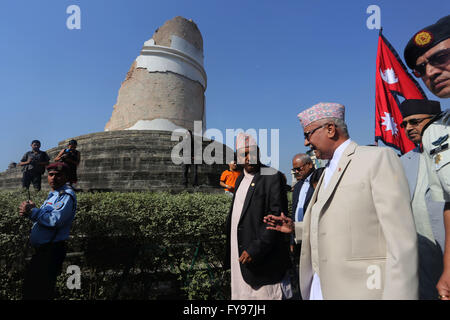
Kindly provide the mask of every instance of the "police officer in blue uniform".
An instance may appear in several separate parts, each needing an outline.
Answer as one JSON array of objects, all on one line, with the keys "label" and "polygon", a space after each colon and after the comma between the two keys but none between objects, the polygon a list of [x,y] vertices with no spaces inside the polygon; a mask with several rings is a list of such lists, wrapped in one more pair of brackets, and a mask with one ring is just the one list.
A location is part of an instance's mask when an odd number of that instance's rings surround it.
[{"label": "police officer in blue uniform", "polygon": [[47,199],[39,209],[32,201],[24,201],[19,208],[19,214],[30,219],[33,223],[30,238],[31,244],[35,251],[26,272],[23,289],[23,300],[46,300],[54,298],[54,294],[57,276],[61,273],[62,268],[62,264],[65,258],[67,249],[66,243],[75,214],[77,202],[75,193],[71,187],[66,184],[68,177],[69,166],[64,163],[58,162],[49,165],[47,168],[48,174],[48,182],[51,188],[50,192]]}]

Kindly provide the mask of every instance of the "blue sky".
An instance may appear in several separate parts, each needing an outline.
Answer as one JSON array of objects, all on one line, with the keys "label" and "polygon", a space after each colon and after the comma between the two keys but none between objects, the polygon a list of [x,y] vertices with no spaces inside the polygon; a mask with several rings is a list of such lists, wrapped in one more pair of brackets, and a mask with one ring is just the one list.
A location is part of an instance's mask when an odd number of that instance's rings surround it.
[{"label": "blue sky", "polygon": [[[370,15],[366,11],[369,5],[378,5],[381,10],[381,24],[385,35],[403,58],[403,50],[410,37],[421,28],[431,24],[450,12],[450,2],[446,0],[419,1],[415,0],[379,1],[350,0],[332,1],[282,1],[208,0],[194,1],[168,0],[160,1],[138,0],[50,0],[40,1],[2,0],[0,6],[1,71],[0,84],[0,171],[5,170],[10,162],[18,162],[25,151],[29,150],[31,139],[41,139],[43,151],[56,146],[59,141],[85,134],[103,131],[112,113],[119,89],[131,64],[138,55],[142,46],[164,22],[178,15],[194,20],[203,35],[205,64],[208,80],[206,95],[207,128],[217,128],[225,134],[225,129],[280,129],[280,170],[288,175],[293,154],[307,150],[303,145],[303,132],[296,116],[299,112],[318,102],[338,102],[346,106],[346,119],[352,139],[361,144],[371,144],[374,140],[375,62],[379,30],[369,30],[365,24]],[[68,30],[66,8],[71,5],[78,5],[81,10],[81,30]],[[420,81],[428,97],[437,100],[423,85]],[[444,109],[449,107],[449,101],[440,100]]]}]

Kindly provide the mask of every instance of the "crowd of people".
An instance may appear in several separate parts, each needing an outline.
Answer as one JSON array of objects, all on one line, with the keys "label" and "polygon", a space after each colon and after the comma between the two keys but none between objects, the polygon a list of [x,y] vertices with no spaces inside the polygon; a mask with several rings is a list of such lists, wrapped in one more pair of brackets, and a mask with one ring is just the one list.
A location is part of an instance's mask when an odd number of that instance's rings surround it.
[{"label": "crowd of people", "polygon": [[[252,136],[240,133],[236,140],[236,158],[223,173],[219,183],[232,198],[226,226],[226,255],[224,267],[231,270],[231,299],[300,299],[311,300],[334,299],[433,299],[450,300],[450,159],[449,134],[450,111],[441,111],[440,103],[432,100],[406,100],[399,106],[404,120],[400,126],[417,147],[400,158],[391,148],[359,145],[350,138],[345,120],[345,107],[339,103],[321,102],[299,113],[298,117],[304,132],[304,145],[312,150],[318,159],[328,160],[326,167],[316,168],[308,154],[296,154],[292,160],[292,171],[297,181],[292,190],[292,217],[288,213],[286,179],[282,173],[261,163],[259,148]],[[19,164],[23,169],[23,187],[28,189],[31,183],[37,191],[41,189],[41,177],[47,167],[51,193],[40,209],[31,200],[21,203],[19,213],[32,221],[31,242],[35,249],[24,284],[24,299],[50,299],[53,295],[56,278],[60,271],[66,252],[65,244],[76,209],[76,196],[71,186],[77,181],[76,169],[80,161],[80,154],[76,149],[77,143],[72,139],[49,166],[49,156],[40,149],[40,141],[34,140]],[[450,99],[450,15],[414,34],[404,50],[406,63],[435,96]],[[184,186],[188,184],[189,165],[184,165]],[[198,185],[196,167],[193,163],[194,186]]]},{"label": "crowd of people", "polygon": [[[248,137],[240,137],[236,147],[244,167],[243,173],[236,179],[235,193],[228,217],[227,233],[229,254],[224,265],[231,268],[231,290],[233,299],[278,299],[301,298],[307,300],[338,299],[433,299],[450,300],[450,186],[449,111],[441,112],[440,102],[429,100],[408,100],[399,105],[403,118],[400,127],[417,147],[400,158],[391,148],[359,145],[350,139],[345,119],[345,107],[337,103],[319,103],[297,114],[304,131],[304,145],[311,148],[318,159],[329,160],[322,172],[315,169],[310,158],[302,153],[293,157],[293,169],[298,179],[293,191],[292,216],[287,215],[286,195],[281,175],[277,173],[268,178],[262,175],[258,156],[251,167],[249,151],[255,148],[257,156],[259,147]],[[406,63],[434,95],[440,98],[450,98],[450,16],[446,16],[435,23],[416,32],[407,45],[404,52]],[[299,264],[289,265],[289,252]],[[293,267],[298,277],[287,277]],[[281,234],[291,234],[291,240],[283,240]],[[300,292],[295,296],[296,285]]]}]

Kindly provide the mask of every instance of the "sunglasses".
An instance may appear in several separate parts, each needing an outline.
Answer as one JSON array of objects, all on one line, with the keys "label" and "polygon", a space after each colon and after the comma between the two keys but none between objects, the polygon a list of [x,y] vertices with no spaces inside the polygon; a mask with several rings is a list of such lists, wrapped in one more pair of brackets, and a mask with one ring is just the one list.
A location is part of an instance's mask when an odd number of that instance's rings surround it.
[{"label": "sunglasses", "polygon": [[315,131],[321,128],[323,128],[329,125],[331,123],[327,123],[314,129],[310,131],[306,132],[304,132],[304,137],[306,140],[310,140],[310,138]]},{"label": "sunglasses", "polygon": [[302,165],[301,166],[292,168],[291,171],[293,173],[298,172],[296,171],[301,171],[302,169],[306,164],[306,163]]},{"label": "sunglasses", "polygon": [[416,126],[424,120],[429,119],[435,117],[433,116],[428,116],[430,117],[420,118],[415,118],[407,120],[408,121],[403,121],[400,123],[400,127],[404,129],[407,125],[408,124],[412,126]]},{"label": "sunglasses", "polygon": [[441,67],[445,65],[449,62],[450,56],[450,48],[447,48],[436,53],[430,57],[424,62],[420,64],[415,66],[413,70],[413,74],[418,78],[423,76],[426,72],[426,68],[427,64],[429,64],[436,67]]}]

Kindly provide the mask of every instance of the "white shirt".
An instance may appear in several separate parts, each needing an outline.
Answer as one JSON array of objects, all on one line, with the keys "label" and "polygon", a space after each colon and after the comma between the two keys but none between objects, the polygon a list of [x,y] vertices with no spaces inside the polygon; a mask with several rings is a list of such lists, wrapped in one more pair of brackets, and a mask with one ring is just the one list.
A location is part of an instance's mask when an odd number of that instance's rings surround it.
[{"label": "white shirt", "polygon": [[[341,157],[344,151],[350,143],[352,139],[348,139],[343,143],[334,151],[332,159],[328,163],[325,170],[325,175],[321,187],[326,188],[337,167]],[[310,300],[323,300],[323,296],[320,284],[320,279],[318,275],[314,272],[310,293]]]},{"label": "white shirt", "polygon": [[323,183],[323,187],[326,188],[329,182],[337,167],[341,157],[344,151],[350,143],[352,139],[348,139],[340,145],[334,152],[332,158],[328,163],[325,170],[325,174]]}]

